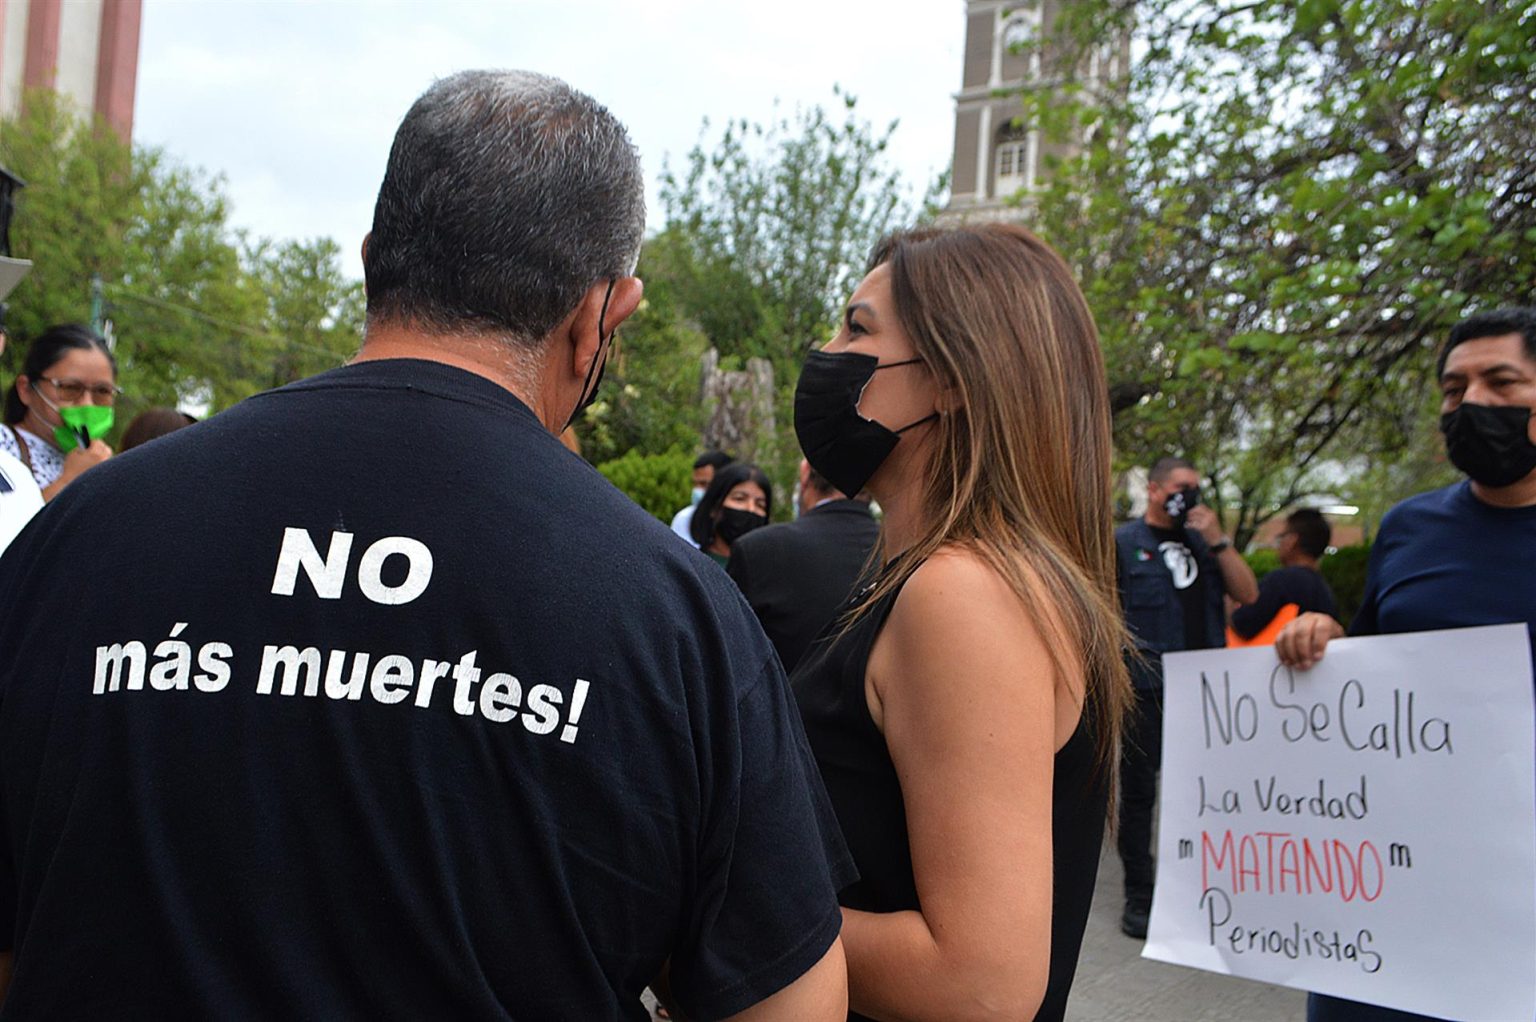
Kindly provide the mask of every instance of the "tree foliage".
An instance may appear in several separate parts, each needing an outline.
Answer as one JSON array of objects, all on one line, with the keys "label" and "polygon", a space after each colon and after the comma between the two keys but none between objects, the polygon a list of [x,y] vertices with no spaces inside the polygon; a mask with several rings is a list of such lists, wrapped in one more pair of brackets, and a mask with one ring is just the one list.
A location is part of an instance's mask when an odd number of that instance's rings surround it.
[{"label": "tree foliage", "polygon": [[337,244],[329,240],[276,243],[246,239],[231,228],[221,180],[177,164],[161,150],[127,145],[100,123],[88,123],[54,92],[29,92],[22,114],[0,124],[0,160],[28,184],[19,194],[11,234],[14,253],[33,260],[35,268],[11,296],[6,327],[16,341],[4,355],[11,374],[20,365],[25,341],[55,323],[91,321],[94,280],[98,280],[118,359],[124,421],[143,406],[207,402],[216,411],[250,394],[339,364],[357,348],[362,324],[362,287],[342,277]]},{"label": "tree foliage", "polygon": [[[1112,379],[1140,400],[1116,417],[1117,444],[1126,460],[1143,464],[1165,452],[1194,458],[1234,502],[1240,542],[1277,509],[1403,457],[1409,442],[1423,443],[1433,352],[1451,324],[1473,310],[1531,300],[1536,264],[1536,5],[1483,0],[1083,0],[1065,7],[1057,27],[1065,89],[1026,96],[1025,118],[1079,144],[1079,154],[1061,164],[1039,204],[1040,229],[1078,265],[1099,322]],[[1123,80],[1095,83],[1078,74],[1090,48],[1135,31],[1137,60]]]},{"label": "tree foliage", "polygon": [[896,121],[879,130],[858,116],[856,98],[837,89],[833,116],[818,106],[765,124],[731,121],[709,150],[702,140],[689,153],[680,173],[668,168],[662,176],[661,200],[666,214],[666,230],[653,243],[656,262],[674,284],[679,305],[726,358],[767,357],[780,375],[797,371],[804,354],[827,339],[874,243],[887,231],[909,224],[917,212],[887,154]]},{"label": "tree foliage", "polygon": [[[800,456],[792,431],[791,397],[805,353],[829,339],[876,240],[931,211],[940,182],[915,201],[887,156],[895,122],[879,129],[859,117],[855,98],[837,90],[831,113],[818,106],[762,124],[736,119],[711,141],[706,121],[699,141],[678,167],[665,169],[660,187],[666,227],[647,242],[640,267],[654,315],[637,330],[626,327],[622,348],[639,356],[643,339],[662,379],[637,386],[640,398],[667,401],[663,418],[675,428],[623,429],[621,421],[641,415],[634,404],[626,413],[627,387],[615,394],[610,438],[624,437],[648,452],[660,452],[665,444],[694,449],[704,417],[699,404],[699,358],[710,346],[720,351],[722,369],[740,369],[750,357],[766,358],[774,369],[776,435],[758,442],[759,452],[770,452],[763,466],[784,489]],[[602,445],[605,407],[595,407],[583,427],[585,445],[595,436]],[[625,450],[616,444],[600,447],[609,458]]]},{"label": "tree foliage", "polygon": [[[688,323],[678,307],[673,283],[663,274],[652,272],[654,242],[646,243],[637,272],[645,284],[645,296],[638,310],[620,327],[616,344],[607,364],[598,398],[577,424],[584,456],[598,466],[630,453],[660,455],[673,449],[690,451],[697,446],[702,416],[699,400],[700,360],[708,345],[700,331]],[[688,458],[677,483],[686,495],[688,475],[692,458]]]}]

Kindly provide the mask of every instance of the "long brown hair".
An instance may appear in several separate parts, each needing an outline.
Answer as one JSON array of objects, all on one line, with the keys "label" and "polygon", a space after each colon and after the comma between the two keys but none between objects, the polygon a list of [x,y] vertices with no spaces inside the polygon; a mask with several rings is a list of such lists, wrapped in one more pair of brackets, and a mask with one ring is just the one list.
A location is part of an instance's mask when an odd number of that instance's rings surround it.
[{"label": "long brown hair", "polygon": [[912,230],[891,235],[875,246],[869,269],[888,264],[896,315],[942,391],[955,397],[955,410],[934,423],[936,445],[921,482],[923,530],[863,606],[900,586],[916,567],[946,544],[973,550],[1003,578],[1038,620],[1058,673],[1081,669],[1086,679],[1083,709],[1096,734],[1098,767],[1112,777],[1123,717],[1132,699],[1123,653],[1127,636],[1118,605],[1112,513],[1110,417],[1106,377],[1095,325],[1077,282],[1060,256],[1032,233],[1015,225],[983,224]]}]

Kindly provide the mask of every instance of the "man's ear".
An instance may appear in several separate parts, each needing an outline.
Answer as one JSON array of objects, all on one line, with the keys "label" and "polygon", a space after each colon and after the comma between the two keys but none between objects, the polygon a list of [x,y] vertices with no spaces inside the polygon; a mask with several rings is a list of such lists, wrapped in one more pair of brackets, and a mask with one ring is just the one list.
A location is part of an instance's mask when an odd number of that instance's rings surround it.
[{"label": "man's ear", "polygon": [[611,295],[608,280],[599,281],[589,288],[565,324],[565,332],[571,343],[571,370],[577,377],[586,378],[592,361],[597,358],[600,350],[599,326],[601,322],[601,342],[607,343],[616,327],[637,310],[643,296],[643,284],[637,276],[614,278]]},{"label": "man's ear", "polygon": [[[361,243],[360,252],[362,262],[365,267],[367,263],[369,243],[371,238],[371,231],[366,233]],[[366,272],[364,276],[365,297],[366,299]]]}]

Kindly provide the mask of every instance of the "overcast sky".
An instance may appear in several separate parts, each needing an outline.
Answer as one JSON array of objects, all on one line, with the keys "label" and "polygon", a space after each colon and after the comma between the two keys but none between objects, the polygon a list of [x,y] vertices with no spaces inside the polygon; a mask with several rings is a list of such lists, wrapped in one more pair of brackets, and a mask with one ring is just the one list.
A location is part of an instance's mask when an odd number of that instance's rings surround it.
[{"label": "overcast sky", "polygon": [[780,108],[831,103],[834,83],[858,96],[860,113],[880,126],[899,117],[892,158],[916,190],[948,166],[952,148],[953,92],[959,87],[965,4],[959,0],[589,0],[498,0],[484,3],[268,0],[148,0],[144,5],[134,132],[136,141],[162,147],[179,160],[225,176],[235,225],[272,238],[334,237],[344,249],[346,272],[361,276],[357,247],[366,231],[394,129],[413,99],[436,78],[465,68],[514,67],[552,74],[591,94],[625,122],[640,150],[648,182],[651,227],[659,226],[655,183],[667,156],[677,165],[698,137],[703,117],[716,126],[735,116],[766,122]]}]

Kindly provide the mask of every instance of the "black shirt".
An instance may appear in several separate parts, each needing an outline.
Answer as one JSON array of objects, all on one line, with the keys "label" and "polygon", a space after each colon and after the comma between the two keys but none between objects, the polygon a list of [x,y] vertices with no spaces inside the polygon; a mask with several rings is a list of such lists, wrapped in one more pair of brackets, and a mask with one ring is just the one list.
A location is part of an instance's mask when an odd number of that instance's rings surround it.
[{"label": "black shirt", "polygon": [[[898,776],[883,737],[869,713],[865,684],[869,654],[900,592],[889,593],[843,633],[836,622],[807,652],[792,676],[792,685],[816,759],[860,875],[858,881],[842,889],[838,899],[848,908],[876,912],[919,910],[903,798]],[[1107,778],[1094,769],[1095,746],[1093,726],[1086,713],[1075,732],[1055,756],[1052,803],[1053,894],[1049,983],[1036,1020],[1063,1019],[1093,895],[1107,803]],[[850,1021],[865,1018],[852,1012]]]},{"label": "black shirt", "polygon": [[1171,577],[1180,602],[1185,633],[1185,649],[1193,650],[1207,647],[1205,604],[1208,581],[1201,572],[1199,559],[1189,545],[1184,528],[1166,529],[1148,524],[1159,545],[1158,552]]},{"label": "black shirt", "polygon": [[822,956],[840,928],[834,890],[848,878],[846,858],[774,653],[729,580],[560,445],[511,394],[487,380],[434,362],[359,363],[271,393],[93,469],[46,509],[0,561],[0,764],[0,935],[17,955],[7,1017],[644,1019],[639,994],[670,956],[673,990],[689,1014],[712,1018],[739,1011],[792,981]]},{"label": "black shirt", "polygon": [[1337,608],[1334,594],[1318,570],[1298,565],[1276,569],[1259,580],[1259,597],[1254,603],[1237,608],[1231,615],[1232,629],[1245,639],[1251,638],[1267,627],[1283,607],[1289,604],[1296,604],[1300,613],[1318,612],[1337,617]]},{"label": "black shirt", "polygon": [[828,501],[813,508],[794,521],[759,529],[742,536],[732,545],[727,571],[739,586],[774,646],[786,670],[792,672],[806,649],[845,604],[868,561],[880,531],[867,501],[845,499]]}]

